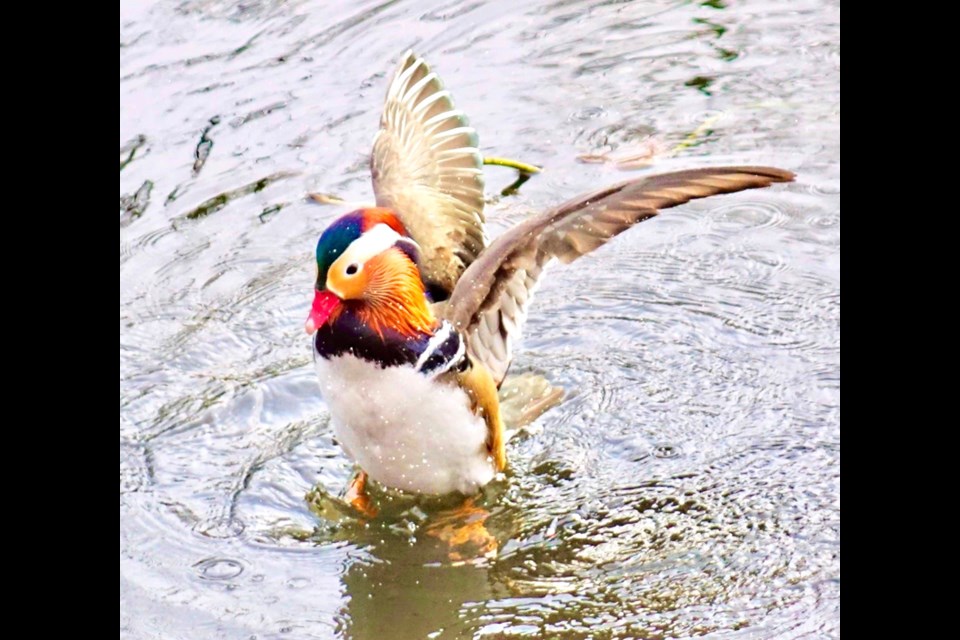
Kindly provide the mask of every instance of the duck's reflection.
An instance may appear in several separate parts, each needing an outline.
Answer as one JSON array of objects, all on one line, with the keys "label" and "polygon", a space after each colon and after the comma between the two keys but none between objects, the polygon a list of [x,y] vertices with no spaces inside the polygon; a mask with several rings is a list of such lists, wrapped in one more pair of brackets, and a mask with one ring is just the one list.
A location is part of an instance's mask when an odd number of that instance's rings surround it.
[{"label": "duck's reflection", "polygon": [[412,638],[439,637],[463,624],[460,615],[463,604],[490,599],[492,592],[487,567],[475,564],[434,563],[415,545],[385,543],[375,549],[376,562],[356,562],[348,567],[342,578],[346,595],[339,626],[344,636],[357,639]]},{"label": "duck's reflection", "polygon": [[[310,506],[332,528],[324,538],[345,539],[366,550],[368,556],[351,559],[345,567],[342,577],[344,600],[338,622],[338,629],[343,638],[420,638],[458,636],[463,623],[461,612],[465,604],[485,601],[493,597],[497,585],[489,567],[505,534],[506,510],[500,509],[494,517],[488,509],[494,498],[482,496],[476,498],[418,499],[371,493],[380,514],[374,519],[362,519],[347,511],[344,505],[317,489],[308,498]],[[495,521],[498,534],[491,528]]]}]

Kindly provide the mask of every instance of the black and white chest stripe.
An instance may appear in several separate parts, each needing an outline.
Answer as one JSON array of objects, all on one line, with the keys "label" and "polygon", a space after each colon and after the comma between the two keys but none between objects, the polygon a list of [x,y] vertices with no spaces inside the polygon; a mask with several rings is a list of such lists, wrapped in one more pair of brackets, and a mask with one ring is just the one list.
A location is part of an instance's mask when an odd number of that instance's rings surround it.
[{"label": "black and white chest stripe", "polygon": [[461,337],[449,322],[443,321],[441,327],[430,339],[414,365],[414,369],[432,378],[443,373],[462,366],[466,364],[465,346]]},{"label": "black and white chest stripe", "polygon": [[450,323],[443,321],[433,335],[404,336],[388,330],[382,335],[375,333],[361,323],[350,313],[343,313],[333,325],[326,325],[317,331],[314,342],[314,357],[329,359],[347,354],[377,364],[382,368],[400,366],[410,366],[430,379],[445,372],[465,367],[467,363],[463,339]]}]

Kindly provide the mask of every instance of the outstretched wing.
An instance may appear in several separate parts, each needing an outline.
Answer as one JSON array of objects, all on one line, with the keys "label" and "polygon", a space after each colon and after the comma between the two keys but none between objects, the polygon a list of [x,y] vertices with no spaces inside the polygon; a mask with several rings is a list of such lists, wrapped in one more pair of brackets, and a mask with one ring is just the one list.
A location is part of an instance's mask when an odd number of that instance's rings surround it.
[{"label": "outstretched wing", "polygon": [[769,186],[773,183],[793,181],[794,173],[769,167],[717,167],[674,172],[625,182],[575,198],[554,209],[520,223],[495,240],[464,273],[453,293],[446,309],[446,317],[466,336],[468,353],[486,366],[498,385],[502,382],[512,358],[511,343],[519,337],[533,289],[547,263],[554,259],[568,263],[599,247],[618,234],[637,223],[657,215],[659,210],[707,196]]},{"label": "outstretched wing", "polygon": [[485,246],[483,227],[483,166],[476,133],[464,113],[455,109],[450,95],[435,72],[431,71],[422,58],[408,51],[403,57],[388,89],[379,131],[376,135],[371,162],[374,189],[378,206],[389,207],[395,211],[411,236],[421,247],[421,270],[436,299],[448,297],[465,268],[474,261]]}]

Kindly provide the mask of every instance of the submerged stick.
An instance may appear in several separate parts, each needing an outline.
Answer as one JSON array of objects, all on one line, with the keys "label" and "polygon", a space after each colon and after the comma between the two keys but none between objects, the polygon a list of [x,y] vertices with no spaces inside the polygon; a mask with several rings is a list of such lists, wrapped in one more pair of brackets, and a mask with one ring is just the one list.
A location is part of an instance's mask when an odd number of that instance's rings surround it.
[{"label": "submerged stick", "polygon": [[501,196],[507,196],[515,194],[523,184],[531,178],[535,174],[540,173],[542,169],[534,165],[527,164],[519,161],[506,158],[494,157],[485,157],[483,161],[484,165],[488,165],[501,166],[515,169],[518,173],[517,179],[501,191]]},{"label": "submerged stick", "polygon": [[482,164],[486,165],[505,166],[516,170],[521,173],[534,174],[541,172],[541,168],[534,165],[527,164],[522,162],[506,158],[494,157],[485,157]]}]

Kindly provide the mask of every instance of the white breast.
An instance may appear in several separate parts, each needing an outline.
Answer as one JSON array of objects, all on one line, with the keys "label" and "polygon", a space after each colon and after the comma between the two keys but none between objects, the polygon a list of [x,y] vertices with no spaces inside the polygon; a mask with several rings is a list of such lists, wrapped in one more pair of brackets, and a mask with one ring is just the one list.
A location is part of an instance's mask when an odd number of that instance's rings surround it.
[{"label": "white breast", "polygon": [[323,396],[332,414],[335,434],[342,447],[372,478],[389,487],[418,493],[441,494],[456,491],[471,495],[495,476],[494,464],[486,445],[486,423],[470,411],[468,395],[459,388],[440,384],[406,366],[381,368],[377,365],[346,354],[327,360],[317,356],[316,365]]}]

